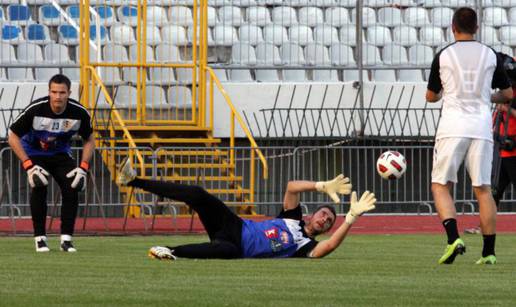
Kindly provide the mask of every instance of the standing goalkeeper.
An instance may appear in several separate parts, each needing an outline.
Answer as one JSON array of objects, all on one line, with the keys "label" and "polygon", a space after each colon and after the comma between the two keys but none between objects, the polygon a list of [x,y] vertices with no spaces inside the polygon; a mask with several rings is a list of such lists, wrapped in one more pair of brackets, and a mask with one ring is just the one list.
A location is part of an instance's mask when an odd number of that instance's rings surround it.
[{"label": "standing goalkeeper", "polygon": [[336,214],[333,207],[324,205],[319,207],[313,214],[309,222],[305,224],[299,204],[299,193],[307,191],[326,192],[336,203],[340,202],[337,194],[350,194],[352,187],[348,179],[341,175],[330,181],[324,182],[298,181],[290,181],[284,196],[283,209],[277,218],[259,222],[243,219],[234,214],[222,201],[210,194],[200,187],[137,178],[128,158],[122,163],[118,178],[119,184],[139,188],[163,197],[185,202],[189,206],[196,211],[210,238],[210,242],[169,247],[156,246],[149,249],[149,256],[158,259],[173,260],[177,257],[206,259],[213,258],[224,259],[247,258],[270,258],[303,257],[319,258],[327,255],[337,248],[342,242],[353,224],[360,215],[375,208],[375,201],[374,194],[366,191],[358,201],[356,192],[352,193],[350,210],[346,217],[345,222],[333,233],[329,239],[319,242],[314,239],[317,235],[325,233],[331,229],[336,219]]},{"label": "standing goalkeeper", "polygon": [[[27,106],[10,127],[8,142],[14,152],[21,161],[26,172],[31,189],[30,204],[37,252],[49,252],[46,234],[47,194],[48,176],[52,175],[60,187],[62,195],[61,222],[61,250],[65,252],[76,252],[72,242],[72,238],[78,206],[78,192],[84,189],[90,160],[95,148],[95,141],[92,131],[90,115],[86,109],[78,102],[69,98],[71,82],[65,75],[54,75],[49,82],[49,95],[33,101]],[[84,139],[81,162],[78,167],[71,155],[70,139],[77,133]]]}]

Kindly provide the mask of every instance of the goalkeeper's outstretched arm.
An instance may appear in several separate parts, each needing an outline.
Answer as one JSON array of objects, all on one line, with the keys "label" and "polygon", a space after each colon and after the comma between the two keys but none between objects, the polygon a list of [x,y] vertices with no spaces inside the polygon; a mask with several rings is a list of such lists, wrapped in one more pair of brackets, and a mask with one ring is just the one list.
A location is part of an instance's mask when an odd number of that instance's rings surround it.
[{"label": "goalkeeper's outstretched arm", "polygon": [[352,192],[350,209],[346,216],[345,221],[331,236],[329,239],[319,242],[311,252],[308,257],[318,258],[326,256],[335,250],[342,242],[347,235],[352,225],[362,214],[375,208],[376,199],[374,194],[366,190],[358,201],[356,192]]},{"label": "goalkeeper's outstretched arm", "polygon": [[349,179],[341,174],[331,180],[315,182],[311,181],[289,181],[284,197],[283,210],[290,210],[295,208],[299,205],[300,193],[302,192],[317,191],[326,193],[336,203],[341,203],[338,194],[342,194],[346,195],[351,193],[352,186]]}]

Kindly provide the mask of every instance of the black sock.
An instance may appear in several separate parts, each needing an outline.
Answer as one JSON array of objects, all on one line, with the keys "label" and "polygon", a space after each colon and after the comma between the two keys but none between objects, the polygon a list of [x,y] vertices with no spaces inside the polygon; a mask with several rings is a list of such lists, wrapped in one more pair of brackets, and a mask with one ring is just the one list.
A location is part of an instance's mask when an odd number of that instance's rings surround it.
[{"label": "black sock", "polygon": [[442,222],[443,225],[446,231],[448,239],[448,244],[452,244],[455,240],[459,238],[456,219],[450,218],[452,219],[447,219]]},{"label": "black sock", "polygon": [[482,257],[485,257],[489,255],[495,255],[495,246],[496,234],[491,234],[493,235],[483,235],[483,244]]}]

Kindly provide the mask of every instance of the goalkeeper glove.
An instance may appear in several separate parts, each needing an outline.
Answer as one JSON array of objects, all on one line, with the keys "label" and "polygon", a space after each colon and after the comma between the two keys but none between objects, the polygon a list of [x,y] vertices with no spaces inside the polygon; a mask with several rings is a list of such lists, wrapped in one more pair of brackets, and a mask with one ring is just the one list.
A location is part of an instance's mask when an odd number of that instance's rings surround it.
[{"label": "goalkeeper glove", "polygon": [[359,201],[357,201],[357,195],[354,191],[351,196],[351,200],[350,209],[346,216],[345,221],[347,224],[352,225],[358,218],[360,216],[364,213],[374,209],[375,207],[376,199],[374,194],[366,190],[362,195]]},{"label": "goalkeeper glove", "polygon": [[336,193],[342,194],[346,194],[346,195],[351,193],[352,185],[349,178],[344,176],[342,173],[332,180],[323,182],[324,181],[316,182],[315,187],[317,191],[327,193],[332,199],[335,203],[339,203],[340,199]]},{"label": "goalkeeper glove", "polygon": [[71,188],[76,188],[81,191],[85,190],[86,182],[87,172],[89,168],[89,164],[87,162],[83,161],[82,161],[79,167],[78,167],[67,173],[66,177],[69,178],[75,177],[74,178],[71,184]]},{"label": "goalkeeper glove", "polygon": [[49,173],[39,165],[35,165],[29,158],[22,163],[23,168],[27,171],[27,173],[29,184],[31,188],[47,186],[48,185],[48,181],[46,176],[49,176]]}]

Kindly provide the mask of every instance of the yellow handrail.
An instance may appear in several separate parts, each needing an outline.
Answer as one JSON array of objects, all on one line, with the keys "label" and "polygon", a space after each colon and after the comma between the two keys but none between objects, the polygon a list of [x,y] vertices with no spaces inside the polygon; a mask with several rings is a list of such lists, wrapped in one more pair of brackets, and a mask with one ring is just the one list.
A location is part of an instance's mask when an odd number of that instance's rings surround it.
[{"label": "yellow handrail", "polygon": [[[237,111],[227,93],[222,86],[219,79],[217,77],[211,67],[206,66],[206,70],[209,72],[211,80],[214,80],[217,87],[225,99],[225,100],[231,111],[231,123],[232,127],[230,144],[234,147],[234,118],[235,118],[246,135],[251,144],[252,149],[257,153],[263,167],[263,178],[266,179],[268,178],[268,167],[267,162],[264,156],[253,137],[247,126],[240,115]],[[213,97],[211,97],[211,101],[213,101]],[[213,113],[213,108],[210,112]]]},{"label": "yellow handrail", "polygon": [[102,91],[106,100],[111,107],[112,113],[115,119],[118,123],[122,129],[123,135],[127,138],[129,146],[135,149],[137,159],[140,165],[141,174],[144,174],[144,160],[141,154],[137,148],[137,146],[133,139],[122,118],[118,112],[114,107],[114,103],[111,98],[106,88],[101,79],[98,75],[94,67],[89,65],[84,67],[87,70],[89,70],[92,77],[95,81]]}]

